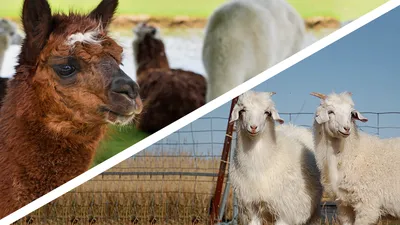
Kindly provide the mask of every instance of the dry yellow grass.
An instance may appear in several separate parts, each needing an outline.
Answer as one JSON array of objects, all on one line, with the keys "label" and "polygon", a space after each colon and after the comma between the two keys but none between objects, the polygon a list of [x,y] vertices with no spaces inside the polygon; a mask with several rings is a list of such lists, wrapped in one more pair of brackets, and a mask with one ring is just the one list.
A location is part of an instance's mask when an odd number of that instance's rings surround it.
[{"label": "dry yellow grass", "polygon": [[[206,224],[208,220],[208,212],[211,198],[213,194],[216,182],[216,177],[164,176],[154,176],[142,175],[138,176],[130,175],[126,176],[109,175],[105,176],[98,176],[47,205],[34,212],[30,216],[30,224],[112,224]],[[194,158],[182,154],[178,156],[159,156],[151,155],[128,159],[106,172],[196,172],[217,173],[219,165],[219,159],[204,159]],[[227,205],[226,218],[232,219],[232,192]],[[26,224],[27,218],[19,220],[16,224]],[[327,221],[322,220],[321,224],[328,224]]]}]

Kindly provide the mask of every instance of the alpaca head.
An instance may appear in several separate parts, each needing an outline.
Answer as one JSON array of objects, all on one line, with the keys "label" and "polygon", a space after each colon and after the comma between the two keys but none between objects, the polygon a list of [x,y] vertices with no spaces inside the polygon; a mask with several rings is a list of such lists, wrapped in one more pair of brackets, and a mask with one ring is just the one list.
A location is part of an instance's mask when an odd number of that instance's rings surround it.
[{"label": "alpaca head", "polygon": [[283,119],[281,119],[276,109],[273,101],[270,97],[276,93],[272,92],[260,92],[248,91],[240,95],[231,115],[231,121],[229,122],[238,121],[239,123],[237,128],[247,132],[248,135],[252,136],[256,136],[264,131],[267,126],[274,126],[274,120],[281,124],[285,123]]},{"label": "alpaca head", "polygon": [[354,108],[354,103],[351,96],[352,94],[349,92],[343,92],[338,94],[334,93],[327,95],[322,94],[313,92],[312,95],[321,99],[321,104],[317,109],[315,115],[315,122],[321,126],[327,134],[333,138],[347,138],[351,134],[352,130],[355,126],[355,120],[366,122],[369,120]]},{"label": "alpaca head", "polygon": [[76,121],[86,124],[110,123],[123,124],[130,122],[142,109],[142,104],[139,94],[139,87],[120,67],[122,59],[123,48],[109,37],[107,30],[118,4],[118,0],[104,0],[92,11],[87,16],[73,13],[52,15],[50,7],[47,0],[25,0],[23,7],[22,21],[26,36],[23,43],[19,59],[19,64],[17,68],[16,80],[25,81],[34,91],[36,100],[53,124],[58,127],[70,121]]},{"label": "alpaca head", "polygon": [[160,39],[159,35],[159,31],[157,28],[147,24],[146,22],[139,22],[137,26],[133,28],[133,32],[135,35],[137,40],[143,40],[145,37],[150,38],[156,39]]},{"label": "alpaca head", "polygon": [[4,46],[8,47],[10,45],[20,45],[22,42],[23,37],[19,34],[17,26],[15,23],[9,20],[2,18],[0,18],[0,36],[3,41],[7,41],[8,43]]},{"label": "alpaca head", "polygon": [[[146,24],[148,23],[139,23],[133,30],[134,35],[135,33],[135,38],[133,42],[133,52],[134,50],[136,69],[143,63],[147,63],[150,61],[157,61],[157,64],[162,62],[164,64],[168,65],[168,61],[166,57],[165,48],[164,44],[159,35],[159,30],[152,26]],[[154,65],[151,67],[162,67],[161,65],[155,66]]]}]

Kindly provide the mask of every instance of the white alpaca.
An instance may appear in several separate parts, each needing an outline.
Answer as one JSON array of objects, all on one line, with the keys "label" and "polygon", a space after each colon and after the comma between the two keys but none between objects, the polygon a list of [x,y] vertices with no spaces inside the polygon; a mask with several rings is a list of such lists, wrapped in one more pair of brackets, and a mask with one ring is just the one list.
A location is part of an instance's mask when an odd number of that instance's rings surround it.
[{"label": "white alpaca", "polygon": [[324,186],[327,191],[337,200],[339,221],[347,225],[352,224],[359,225],[376,224],[381,216],[391,216],[400,218],[400,145],[400,138],[384,139],[359,131],[356,126],[355,120],[365,122],[369,120],[354,108],[354,103],[349,92],[344,92],[339,94],[333,93],[327,96],[319,93],[312,93],[312,95],[321,98],[321,103],[316,111],[314,123],[315,152],[318,164],[321,170]]},{"label": "white alpaca", "polygon": [[284,0],[231,0],[216,9],[209,19],[206,30],[202,53],[202,58],[205,69],[208,76],[207,101],[210,101],[235,87],[302,49],[305,45],[305,23],[295,9]]},{"label": "white alpaca", "polygon": [[18,45],[22,43],[22,37],[18,32],[18,30],[16,24],[11,21],[6,19],[0,18],[0,71],[1,71],[3,60],[4,62],[4,56],[7,49],[8,49],[10,45]]},{"label": "white alpaca", "polygon": [[263,221],[275,221],[279,225],[319,224],[320,216],[320,202],[322,194],[322,186],[320,182],[320,176],[313,151],[306,146],[313,146],[312,132],[308,129],[291,125],[281,125],[276,128],[274,122],[284,123],[277,111],[271,98],[274,93],[268,92],[257,92],[249,91],[240,96],[232,112],[231,121],[236,121],[237,139],[230,175],[232,185],[247,216],[251,225],[261,225]]}]

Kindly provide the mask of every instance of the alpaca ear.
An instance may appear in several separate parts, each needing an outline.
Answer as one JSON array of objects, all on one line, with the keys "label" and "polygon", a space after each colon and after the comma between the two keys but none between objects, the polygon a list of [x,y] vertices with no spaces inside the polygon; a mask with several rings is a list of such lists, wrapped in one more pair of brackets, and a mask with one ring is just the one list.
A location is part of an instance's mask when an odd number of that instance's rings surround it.
[{"label": "alpaca ear", "polygon": [[353,111],[352,112],[352,118],[356,120],[358,120],[362,122],[366,122],[369,120],[361,114],[361,113],[356,110],[355,110]]},{"label": "alpaca ear", "polygon": [[271,116],[273,120],[281,124],[285,123],[284,122],[284,120],[280,118],[280,117],[278,113],[275,109],[272,109],[271,112]]},{"label": "alpaca ear", "polygon": [[118,4],[118,0],[102,0],[100,4],[89,14],[89,18],[90,17],[99,21],[102,23],[102,28],[105,29],[108,27],[117,8]]},{"label": "alpaca ear", "polygon": [[52,21],[51,10],[47,0],[25,0],[23,6],[22,16],[22,20],[24,31],[26,35],[25,42],[26,48],[30,50],[24,56],[27,64],[34,64],[37,58],[41,51],[44,47],[49,36],[51,32],[51,25]]},{"label": "alpaca ear", "polygon": [[317,112],[315,118],[316,122],[319,124],[321,124],[329,121],[329,117],[328,112],[325,108],[320,108]]},{"label": "alpaca ear", "polygon": [[236,104],[233,109],[231,115],[231,120],[228,122],[231,123],[237,121],[239,118],[239,113],[242,108],[242,107],[237,104]]}]

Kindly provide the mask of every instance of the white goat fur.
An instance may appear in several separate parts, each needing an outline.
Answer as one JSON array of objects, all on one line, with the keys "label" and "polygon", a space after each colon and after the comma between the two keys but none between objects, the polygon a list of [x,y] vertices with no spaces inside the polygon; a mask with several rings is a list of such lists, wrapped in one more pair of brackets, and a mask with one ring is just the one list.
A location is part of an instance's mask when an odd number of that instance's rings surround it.
[{"label": "white goat fur", "polygon": [[[339,211],[338,215],[343,224],[352,224],[359,225],[374,224],[378,222],[380,216],[390,215],[396,217],[400,217],[400,165],[400,138],[381,139],[358,130],[356,126],[355,119],[364,122],[368,120],[356,110],[350,93],[344,92],[339,94],[333,93],[321,99],[321,104],[317,109],[313,127],[314,128],[315,150],[318,165],[321,171],[322,178],[325,189],[336,198]],[[344,130],[344,126],[350,128],[349,134]],[[339,132],[347,133],[347,137]]]},{"label": "white goat fur", "polygon": [[208,78],[207,101],[210,101],[288,57],[305,47],[305,26],[304,21],[292,6],[288,4],[285,0],[231,0],[221,6],[215,10],[209,19],[206,29],[202,53],[202,59]]},{"label": "white goat fur", "polygon": [[[245,211],[252,225],[261,225],[263,220],[268,221],[275,220],[267,217],[271,216],[276,219],[276,224],[288,224],[292,225],[305,224],[319,224],[320,217],[320,202],[322,194],[322,186],[320,182],[320,175],[312,149],[313,141],[311,130],[293,125],[280,125],[275,129],[274,121],[283,122],[275,108],[274,103],[270,96],[274,93],[249,91],[240,96],[231,116],[231,122],[236,121],[237,137],[236,148],[230,174],[231,182]],[[252,125],[258,127],[254,130],[258,135],[250,135]]]},{"label": "white goat fur", "polygon": [[9,20],[1,18],[0,19],[0,70],[1,72],[2,65],[4,58],[6,50],[12,45],[18,45],[22,43],[22,37],[18,32],[17,25],[13,22]]}]

